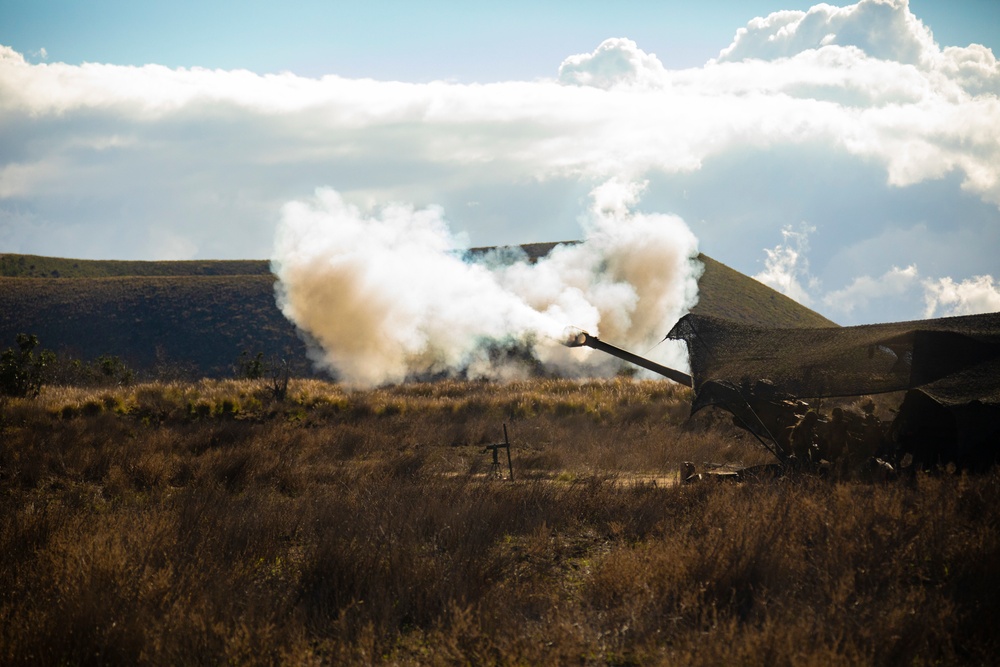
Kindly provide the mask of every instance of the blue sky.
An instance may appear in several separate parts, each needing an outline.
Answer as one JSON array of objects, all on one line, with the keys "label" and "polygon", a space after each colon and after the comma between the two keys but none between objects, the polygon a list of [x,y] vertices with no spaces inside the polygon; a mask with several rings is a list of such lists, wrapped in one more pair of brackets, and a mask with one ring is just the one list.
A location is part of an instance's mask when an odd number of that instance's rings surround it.
[{"label": "blue sky", "polygon": [[587,233],[601,192],[619,192],[631,215],[677,215],[696,236],[700,250],[845,324],[1000,309],[1000,65],[1000,2],[988,1],[871,0],[825,8],[790,0],[735,2],[572,2],[480,4],[387,2],[0,2],[0,251],[99,258],[163,259],[273,257],[289,203],[309,201],[324,187],[371,216],[394,202],[437,212],[455,244],[492,245],[580,238]]},{"label": "blue sky", "polygon": [[[96,62],[126,65],[159,64],[171,67],[243,68],[259,73],[290,71],[303,76],[338,75],[423,82],[441,78],[480,83],[548,77],[566,55],[588,51],[609,36],[627,36],[671,68],[700,67],[731,41],[736,29],[754,17],[782,9],[808,10],[815,2],[760,0],[691,2],[632,0],[611,3],[599,0],[540,2],[516,0],[500,3],[410,2],[403,0],[284,2],[259,1],[206,2],[192,0],[136,2],[121,0],[0,0],[3,43],[26,55],[45,49],[49,60],[71,63]],[[910,0],[910,10],[930,26],[940,45],[964,46],[978,42],[995,50],[1000,39],[1000,4],[992,0]]]}]

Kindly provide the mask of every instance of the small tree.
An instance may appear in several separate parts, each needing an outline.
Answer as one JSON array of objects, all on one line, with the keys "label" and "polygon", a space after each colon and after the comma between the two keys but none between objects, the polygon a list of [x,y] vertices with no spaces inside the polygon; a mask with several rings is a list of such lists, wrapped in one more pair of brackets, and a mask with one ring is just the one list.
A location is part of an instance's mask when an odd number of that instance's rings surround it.
[{"label": "small tree", "polygon": [[235,370],[238,378],[256,380],[267,377],[269,381],[268,385],[274,398],[280,402],[286,399],[290,375],[290,366],[287,360],[283,358],[279,360],[274,357],[270,357],[266,359],[263,352],[258,352],[255,356],[251,356],[250,351],[244,350],[241,354],[236,364]]},{"label": "small tree", "polygon": [[16,336],[17,348],[7,348],[0,356],[0,393],[15,397],[37,397],[47,376],[47,368],[55,362],[55,354],[47,350],[40,350],[36,356],[35,351],[39,344],[38,336],[21,333]]},{"label": "small tree", "polygon": [[97,374],[101,379],[101,384],[106,384],[110,383],[119,386],[124,386],[131,385],[135,379],[135,375],[132,369],[130,369],[124,361],[117,356],[109,355],[102,355],[96,360],[95,365],[99,372]]},{"label": "small tree", "polygon": [[281,359],[280,363],[272,365],[271,372],[271,388],[272,394],[276,400],[281,401],[286,400],[290,374],[289,362],[285,359]]},{"label": "small tree", "polygon": [[268,369],[268,365],[264,360],[264,352],[258,352],[255,356],[251,356],[249,350],[244,350],[241,354],[236,365],[236,373],[238,378],[255,380],[263,378]]}]

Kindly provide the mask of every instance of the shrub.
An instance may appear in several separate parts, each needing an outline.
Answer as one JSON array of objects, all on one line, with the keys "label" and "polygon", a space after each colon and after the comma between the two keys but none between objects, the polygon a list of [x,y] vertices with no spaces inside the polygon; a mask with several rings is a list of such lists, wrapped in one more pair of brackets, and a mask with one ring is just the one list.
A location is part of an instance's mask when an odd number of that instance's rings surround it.
[{"label": "shrub", "polygon": [[264,352],[259,352],[253,357],[248,350],[244,350],[241,354],[235,365],[236,378],[241,379],[249,379],[253,380],[263,378],[269,369],[267,364],[264,359]]},{"label": "shrub", "polygon": [[88,362],[73,358],[61,357],[54,360],[48,374],[48,381],[54,384],[85,387],[123,387],[132,385],[135,380],[135,373],[120,357],[112,355],[101,355],[96,360]]},{"label": "shrub", "polygon": [[21,333],[16,336],[17,349],[8,348],[0,354],[0,393],[15,397],[37,397],[46,378],[46,370],[55,360],[55,353],[42,349],[36,356],[35,351],[39,344],[38,336]]}]

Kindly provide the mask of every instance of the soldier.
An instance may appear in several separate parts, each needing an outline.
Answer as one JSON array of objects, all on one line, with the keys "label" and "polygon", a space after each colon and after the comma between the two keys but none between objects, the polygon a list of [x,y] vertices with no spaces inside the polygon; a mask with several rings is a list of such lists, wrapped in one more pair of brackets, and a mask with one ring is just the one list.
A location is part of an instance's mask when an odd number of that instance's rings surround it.
[{"label": "soldier", "polygon": [[816,429],[819,417],[815,411],[810,409],[794,426],[790,427],[788,440],[791,448],[792,454],[799,465],[804,465],[812,462],[812,448],[817,439]]},{"label": "soldier", "polygon": [[832,420],[826,425],[825,434],[825,445],[822,457],[834,464],[834,468],[840,473],[846,472],[849,444],[848,422],[845,418],[844,412],[841,408],[837,407],[832,410]]},{"label": "soldier", "polygon": [[879,454],[883,444],[883,431],[881,422],[877,416],[873,413],[866,413],[863,421],[862,436],[861,443],[854,457],[858,464]]}]

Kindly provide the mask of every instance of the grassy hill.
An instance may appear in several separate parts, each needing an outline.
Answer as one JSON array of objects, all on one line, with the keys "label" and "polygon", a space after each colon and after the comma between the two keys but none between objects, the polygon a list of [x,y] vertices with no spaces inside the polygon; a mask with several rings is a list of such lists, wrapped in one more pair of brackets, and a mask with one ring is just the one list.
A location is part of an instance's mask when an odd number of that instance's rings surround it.
[{"label": "grassy hill", "polygon": [[692,312],[704,315],[710,315],[762,326],[781,327],[801,327],[805,328],[837,326],[834,322],[765,285],[703,254],[699,256],[705,267],[705,271],[699,282],[699,302]]},{"label": "grassy hill", "polygon": [[308,373],[305,346],[275,304],[272,275],[220,276],[143,276],[60,279],[0,277],[0,348],[12,344],[17,332],[36,333],[44,347],[87,361],[102,355],[116,355],[141,372],[169,373],[218,377],[230,375],[241,353],[263,352],[267,357],[289,359],[298,374]]},{"label": "grassy hill", "polygon": [[270,275],[269,261],[264,260],[205,260],[183,261],[95,260],[85,260],[49,257],[33,255],[0,254],[0,276],[28,278],[88,278],[162,276]]},{"label": "grassy hill", "polygon": [[[305,345],[274,303],[274,279],[265,260],[163,262],[83,260],[5,254],[0,257],[0,350],[13,344],[16,333],[36,333],[45,348],[88,361],[103,355],[119,356],[140,373],[162,373],[165,369],[182,374],[222,377],[231,375],[241,353],[263,353],[271,359],[288,359],[296,375],[311,373]],[[700,282],[700,301],[694,312],[770,326],[835,326],[829,320],[752,279],[704,255],[705,272]],[[523,247],[533,261],[546,254],[556,244],[531,244]]]}]

